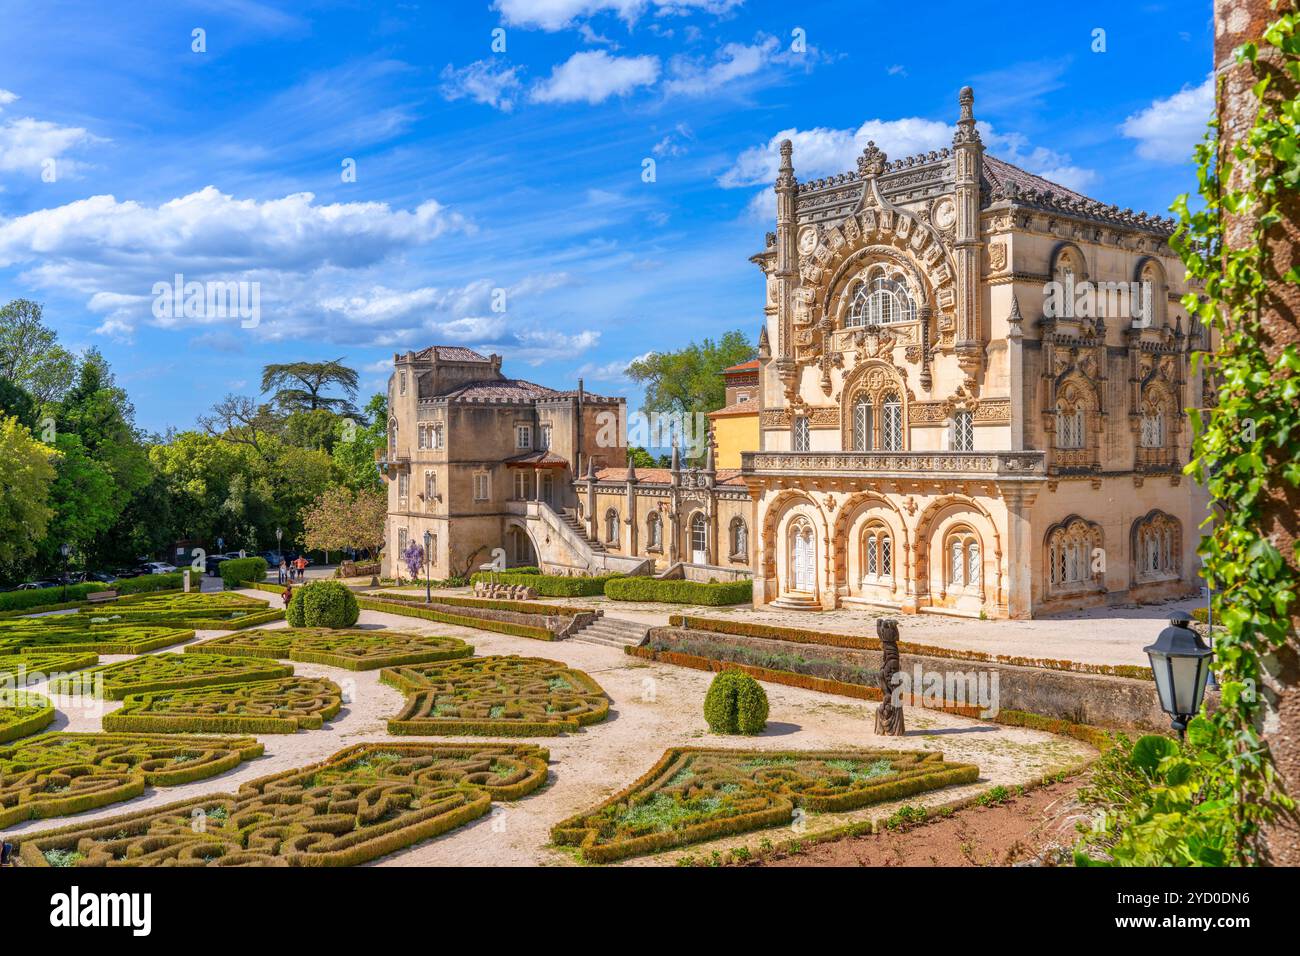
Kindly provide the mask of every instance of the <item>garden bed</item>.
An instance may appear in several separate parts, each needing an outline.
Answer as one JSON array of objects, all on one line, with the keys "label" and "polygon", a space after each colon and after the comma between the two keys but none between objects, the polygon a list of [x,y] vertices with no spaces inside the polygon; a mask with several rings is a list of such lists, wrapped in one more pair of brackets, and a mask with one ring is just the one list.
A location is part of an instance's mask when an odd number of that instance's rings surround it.
[{"label": "garden bed", "polygon": [[403,710],[388,722],[389,733],[401,735],[467,735],[546,736],[576,731],[581,727],[606,719],[610,702],[600,685],[586,674],[551,660],[511,656],[477,658],[440,664],[407,666],[383,670],[380,680],[409,695]]},{"label": "garden bed", "polygon": [[332,666],[357,671],[411,664],[449,660],[472,656],[474,648],[458,638],[415,634],[386,630],[340,630],[320,628],[285,628],[281,629],[242,631],[187,646],[185,652],[281,659]]},{"label": "garden bed", "polygon": [[[450,831],[488,813],[494,800],[519,800],[536,790],[547,780],[548,751],[531,745],[392,742],[352,746],[319,763],[253,780],[233,794],[220,793],[93,822],[17,837],[21,866],[191,865],[342,866],[361,864]],[[285,834],[286,809],[293,813],[294,830]],[[357,799],[363,789],[368,799]]]},{"label": "garden bed", "polygon": [[977,780],[980,772],[974,764],[949,764],[936,752],[871,750],[797,751],[792,752],[674,747],[634,784],[592,809],[555,825],[551,835],[556,844],[578,847],[584,861],[602,863],[763,828],[790,824],[797,807],[812,812],[841,812]]},{"label": "garden bed", "polygon": [[0,747],[0,830],[23,821],[84,812],[141,795],[146,786],[177,786],[219,774],[263,753],[263,746],[251,737],[230,738],[58,732],[27,738]]},{"label": "garden bed", "polygon": [[44,696],[29,692],[5,689],[0,691],[0,744],[33,734],[47,727],[55,719],[55,709],[50,701]]},{"label": "garden bed", "polygon": [[194,687],[268,680],[293,675],[293,666],[269,661],[211,654],[185,654],[166,653],[139,657],[78,672],[50,683],[51,692],[100,696],[109,700],[120,700],[131,694],[173,690]]},{"label": "garden bed", "polygon": [[227,593],[205,594],[183,594],[169,595],[144,595],[120,599],[110,606],[99,605],[80,609],[77,614],[116,623],[189,628],[195,630],[228,630],[256,626],[283,619],[284,611],[269,608],[266,602],[242,595]]},{"label": "garden bed", "polygon": [[172,691],[157,691],[127,695],[121,708],[104,716],[102,723],[105,731],[156,733],[293,733],[301,729],[317,729],[338,714],[342,705],[342,693],[337,684],[323,678],[289,677],[282,679]]},{"label": "garden bed", "polygon": [[544,641],[560,640],[576,627],[575,621],[583,619],[579,613],[564,617],[541,617],[517,612],[463,607],[435,603],[430,605],[397,599],[391,600],[370,596],[358,597],[358,604],[362,609],[414,617],[435,622],[485,630]]}]

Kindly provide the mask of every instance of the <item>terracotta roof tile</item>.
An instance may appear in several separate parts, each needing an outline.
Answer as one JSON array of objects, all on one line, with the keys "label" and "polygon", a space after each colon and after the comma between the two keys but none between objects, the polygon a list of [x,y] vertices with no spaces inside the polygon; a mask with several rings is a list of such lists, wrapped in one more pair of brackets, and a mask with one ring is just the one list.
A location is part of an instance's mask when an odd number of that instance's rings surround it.
[{"label": "terracotta roof tile", "polygon": [[754,359],[749,361],[737,364],[729,367],[723,370],[724,374],[727,373],[753,370],[757,370],[760,364],[758,359]]}]

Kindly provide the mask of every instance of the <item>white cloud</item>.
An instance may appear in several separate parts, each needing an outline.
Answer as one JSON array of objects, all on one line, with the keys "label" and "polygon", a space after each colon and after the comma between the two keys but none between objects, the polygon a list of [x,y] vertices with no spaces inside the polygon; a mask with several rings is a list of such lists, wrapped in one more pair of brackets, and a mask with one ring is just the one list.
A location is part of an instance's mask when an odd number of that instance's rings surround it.
[{"label": "white cloud", "polygon": [[[54,173],[59,176],[74,175],[81,164],[63,157],[71,150],[106,141],[91,134],[85,128],[61,126],[55,123],[28,117],[20,117],[0,122],[0,172],[27,172],[35,176],[43,173],[46,161],[55,160]],[[0,112],[20,98],[16,93],[0,88]]]},{"label": "white cloud", "polygon": [[[411,210],[394,210],[382,202],[318,205],[311,193],[299,193],[272,200],[235,199],[211,186],[155,207],[102,195],[0,221],[0,267],[23,266],[22,280],[33,286],[79,292],[87,296],[87,308],[103,317],[100,333],[127,338],[140,323],[175,324],[175,320],[152,318],[153,286],[182,273],[186,281],[258,282],[263,314],[290,325],[297,316],[308,319],[322,288],[350,284],[349,273],[378,266],[414,246],[430,243],[448,232],[470,230],[463,217],[430,200]],[[222,322],[216,316],[184,322]]]},{"label": "white cloud", "polygon": [[553,68],[551,76],[534,87],[530,98],[537,102],[558,103],[586,101],[589,105],[599,103],[614,95],[626,95],[638,87],[651,85],[659,78],[660,64],[656,56],[615,57],[602,50],[575,53],[564,63]]},{"label": "white cloud", "polygon": [[494,0],[493,7],[500,13],[504,24],[553,32],[572,26],[578,21],[601,14],[612,14],[630,24],[649,11],[658,16],[685,15],[697,12],[721,15],[743,4],[744,0]]},{"label": "white cloud", "polygon": [[460,69],[453,68],[450,64],[442,70],[440,92],[446,101],[454,101],[465,97],[508,113],[513,109],[521,83],[519,76],[519,67],[508,67],[503,63],[490,60],[479,60]]},{"label": "white cloud", "polygon": [[669,66],[670,78],[664,83],[665,93],[692,96],[705,95],[716,92],[733,81],[754,75],[770,64],[778,48],[778,40],[769,36],[754,44],[728,43],[722,46],[711,63],[684,56],[674,57]]},{"label": "white cloud", "polygon": [[687,123],[677,123],[673,132],[668,133],[652,147],[652,151],[656,156],[665,157],[675,157],[685,154],[688,150],[687,143],[694,140],[694,133]]},{"label": "white cloud", "polygon": [[1137,140],[1136,154],[1147,160],[1170,163],[1183,163],[1192,160],[1194,147],[1203,136],[1214,109],[1213,75],[1209,75],[1198,87],[1185,86],[1170,97],[1154,100],[1150,106],[1128,117],[1120,128],[1126,137]]}]

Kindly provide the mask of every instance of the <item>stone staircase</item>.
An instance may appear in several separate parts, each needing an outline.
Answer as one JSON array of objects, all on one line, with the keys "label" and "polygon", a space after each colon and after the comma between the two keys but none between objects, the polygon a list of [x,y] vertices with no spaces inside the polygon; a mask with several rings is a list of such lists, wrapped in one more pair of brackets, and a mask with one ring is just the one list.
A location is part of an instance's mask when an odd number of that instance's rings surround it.
[{"label": "stone staircase", "polygon": [[604,545],[590,537],[585,526],[570,509],[566,509],[558,515],[565,524],[574,531],[576,535],[587,543],[593,552],[602,553],[606,551]]},{"label": "stone staircase", "polygon": [[648,625],[632,621],[602,616],[572,635],[569,639],[586,643],[599,644],[618,648],[640,645],[645,639],[649,629]]}]

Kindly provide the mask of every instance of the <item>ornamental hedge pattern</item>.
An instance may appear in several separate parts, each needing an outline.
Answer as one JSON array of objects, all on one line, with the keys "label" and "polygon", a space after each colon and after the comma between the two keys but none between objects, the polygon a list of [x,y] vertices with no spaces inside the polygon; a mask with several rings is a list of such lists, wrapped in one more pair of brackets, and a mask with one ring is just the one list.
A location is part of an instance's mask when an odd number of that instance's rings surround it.
[{"label": "ornamental hedge pattern", "polygon": [[342,693],[338,685],[325,678],[296,677],[223,685],[175,691],[157,691],[128,695],[121,708],[104,716],[102,722],[104,729],[110,731],[161,733],[293,733],[301,729],[317,729],[337,715],[342,705]]},{"label": "ornamental hedge pattern", "polygon": [[141,795],[146,786],[177,786],[219,774],[263,753],[263,746],[251,737],[206,737],[56,732],[28,738],[0,747],[0,830],[22,821],[80,813]]},{"label": "ornamental hedge pattern", "polygon": [[98,662],[98,656],[94,653],[24,653],[0,655],[0,690],[7,688],[16,688],[40,682],[53,675],[65,673],[93,666]]},{"label": "ornamental hedge pattern", "polygon": [[388,721],[389,733],[400,735],[465,735],[544,736],[576,731],[581,727],[606,719],[610,701],[601,687],[590,676],[556,661],[514,656],[499,656],[436,664],[398,667],[382,671],[380,680],[410,695],[400,714]]},{"label": "ornamental hedge pattern", "polygon": [[100,625],[70,614],[71,625],[40,624],[23,627],[0,627],[0,655],[25,654],[142,654],[192,639],[195,631],[187,629],[106,624]]},{"label": "ornamental hedge pattern", "polygon": [[11,741],[38,732],[50,724],[55,719],[55,709],[47,698],[39,694],[12,690],[0,690],[0,743]]},{"label": "ornamental hedge pattern", "polygon": [[139,866],[251,865],[260,866],[346,866],[364,863],[451,831],[489,812],[493,800],[515,801],[533,792],[546,781],[549,752],[533,745],[394,742],[353,746],[318,764],[246,782],[235,794],[216,794],[112,818],[16,838],[20,865]]},{"label": "ornamental hedge pattern", "polygon": [[816,751],[801,752],[673,748],[630,787],[596,807],[555,825],[551,835],[555,844],[578,847],[585,861],[603,863],[757,829],[791,823],[796,806],[811,812],[843,812],[952,785],[976,782],[980,770],[974,764],[949,764],[936,752],[870,750]]},{"label": "ornamental hedge pattern", "polygon": [[268,680],[293,675],[293,665],[214,654],[185,654],[165,653],[139,657],[129,660],[88,669],[52,682],[50,688],[52,692],[94,695],[110,700],[120,700],[131,694],[224,684]]},{"label": "ornamental hedge pattern", "polygon": [[181,593],[161,595],[146,595],[124,598],[107,607],[94,606],[80,608],[77,614],[113,623],[132,624],[199,629],[225,630],[256,626],[284,618],[284,611],[271,608],[267,603],[258,599],[234,593]]},{"label": "ornamental hedge pattern", "polygon": [[297,628],[242,631],[187,646],[186,653],[215,653],[230,656],[245,656],[282,659],[337,667],[356,671],[457,659],[472,656],[474,648],[458,638],[381,630],[349,630]]}]

